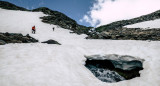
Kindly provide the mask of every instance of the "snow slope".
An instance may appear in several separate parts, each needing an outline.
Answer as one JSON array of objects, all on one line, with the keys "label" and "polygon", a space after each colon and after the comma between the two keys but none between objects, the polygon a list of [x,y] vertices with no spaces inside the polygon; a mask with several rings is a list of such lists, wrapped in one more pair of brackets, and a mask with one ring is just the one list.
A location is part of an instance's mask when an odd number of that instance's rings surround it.
[{"label": "snow slope", "polygon": [[160,19],[156,19],[156,20],[147,21],[143,22],[130,25],[125,26],[125,27],[130,28],[140,28],[147,29],[156,28],[160,28]]},{"label": "snow slope", "polygon": [[[68,29],[59,28],[56,26],[43,23],[41,21],[39,18],[40,16],[44,16],[44,14],[40,12],[36,12],[32,13],[33,12],[16,11],[6,10],[0,9],[0,32],[13,32],[27,34],[27,33],[41,41],[45,41],[49,39],[56,40],[63,45],[51,45],[39,43],[21,44],[9,44],[0,46],[0,86],[160,86],[160,57],[159,59],[160,53],[160,42],[156,41],[152,41],[150,42],[146,41],[116,40],[88,40],[84,39],[87,35],[82,35],[70,34]],[[144,70],[140,71],[142,77],[138,77],[131,80],[122,81],[117,83],[108,83],[102,82],[95,77],[84,65],[86,59],[85,59],[84,55],[94,55],[99,54],[103,55],[106,54],[110,54],[129,55],[139,57],[145,59],[144,64]],[[37,34],[31,34],[31,28],[34,24],[37,29]],[[55,32],[52,31],[52,27],[55,27]]]}]

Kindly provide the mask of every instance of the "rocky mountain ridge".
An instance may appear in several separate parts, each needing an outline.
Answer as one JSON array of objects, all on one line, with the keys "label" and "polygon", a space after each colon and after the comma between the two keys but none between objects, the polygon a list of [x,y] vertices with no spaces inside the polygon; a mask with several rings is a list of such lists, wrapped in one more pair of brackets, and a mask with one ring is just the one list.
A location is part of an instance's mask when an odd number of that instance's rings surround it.
[{"label": "rocky mountain ridge", "polygon": [[124,20],[113,22],[109,24],[98,27],[96,29],[97,32],[107,31],[113,29],[118,29],[123,27],[124,26],[133,24],[142,22],[147,21],[158,19],[160,19],[160,10],[159,10],[157,11],[156,11],[152,13],[145,15],[135,18],[127,20]]},{"label": "rocky mountain ridge", "polygon": [[17,6],[11,3],[4,1],[0,1],[0,8],[11,10],[15,10],[26,11],[30,11],[22,7]]},{"label": "rocky mountain ridge", "polygon": [[105,39],[122,40],[160,40],[160,28],[151,28],[147,30],[144,30],[140,28],[126,28],[122,26],[124,26],[138,23],[152,20],[159,19],[160,19],[160,10],[156,11],[152,13],[145,15],[135,18],[127,20],[124,20],[118,21],[105,25],[95,28],[94,30],[90,32],[87,38],[94,39]]},{"label": "rocky mountain ridge", "polygon": [[70,18],[64,14],[60,12],[51,10],[51,9],[44,7],[42,7],[31,10],[26,9],[22,7],[20,7],[5,1],[0,1],[0,8],[11,10],[19,10],[23,11],[38,12],[44,12],[42,13],[49,15],[47,16],[41,17],[42,21],[43,22],[45,23],[57,25],[63,28],[71,30],[75,33],[80,34],[88,34],[88,30],[93,27],[88,27],[81,25],[80,25],[74,20]]},{"label": "rocky mountain ridge", "polygon": [[158,41],[156,40],[160,41],[160,29],[151,29],[145,30],[138,28],[120,28],[118,29],[114,29],[114,30],[112,29],[107,31],[103,31],[103,32],[96,34],[98,33],[93,33],[86,38],[93,39],[105,39],[120,40],[147,40]]},{"label": "rocky mountain ridge", "polygon": [[152,20],[159,19],[160,17],[160,10],[157,11],[152,13],[135,18],[132,19],[119,21],[115,22],[105,25],[95,28],[83,26],[84,25],[79,25],[76,21],[70,18],[64,14],[60,12],[51,10],[51,9],[45,7],[41,7],[36,9],[30,10],[24,9],[26,8],[19,7],[15,5],[8,2],[2,1],[0,1],[0,8],[12,10],[30,11],[31,12],[42,12],[48,16],[46,16],[40,17],[44,23],[52,24],[57,25],[63,28],[68,29],[73,31],[73,33],[82,34],[86,34],[89,36],[86,38],[91,39],[104,39],[121,40],[160,40],[160,29],[157,29],[143,30],[139,28],[124,28],[123,26],[137,23]]},{"label": "rocky mountain ridge", "polygon": [[34,12],[44,12],[42,13],[49,15],[47,16],[41,17],[43,23],[44,22],[45,23],[57,25],[63,28],[72,30],[74,32],[78,34],[88,34],[88,32],[91,27],[87,27],[82,25],[76,24],[78,23],[74,20],[70,18],[64,14],[60,12],[51,10],[51,9],[45,7],[41,7],[39,8],[31,10]]}]

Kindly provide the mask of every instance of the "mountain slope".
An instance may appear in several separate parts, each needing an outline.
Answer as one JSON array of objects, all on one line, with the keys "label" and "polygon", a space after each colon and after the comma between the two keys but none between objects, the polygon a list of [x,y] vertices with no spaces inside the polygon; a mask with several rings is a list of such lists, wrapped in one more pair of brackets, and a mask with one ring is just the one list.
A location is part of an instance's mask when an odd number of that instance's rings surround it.
[{"label": "mountain slope", "polygon": [[160,19],[156,19],[154,20],[146,21],[142,22],[129,25],[124,26],[124,27],[131,28],[138,28],[147,29],[151,29],[155,28],[156,29],[160,28]]},{"label": "mountain slope", "polygon": [[[70,34],[71,30],[61,28],[56,25],[52,25],[41,22],[40,17],[47,16],[41,12],[37,12],[17,11],[0,9],[0,19],[4,21],[0,21],[0,32],[4,32],[28,34],[37,39],[41,42],[50,39],[56,40],[63,45],[51,45],[39,43],[21,44],[8,44],[4,46],[0,45],[0,86],[159,86],[159,72],[160,70],[159,65],[160,65],[159,61],[160,41],[154,41],[150,42],[144,41],[114,40],[85,40],[86,35]],[[145,68],[141,72],[140,70],[141,76],[133,79],[116,83],[104,83],[99,80],[84,66],[86,58],[85,59],[84,55],[94,55],[96,54],[104,55],[106,54],[110,54],[129,55],[145,59],[143,67]],[[31,27],[36,24],[36,34],[31,34]],[[52,27],[56,27],[53,32]]]},{"label": "mountain slope", "polygon": [[[156,29],[159,28],[160,28],[160,25],[158,25],[160,22],[157,20],[160,19],[160,10],[157,11],[146,15],[145,15],[135,18],[132,19],[119,21],[115,22],[105,25],[95,28],[95,30],[90,33],[88,37],[88,38],[95,39],[105,39],[122,40],[160,40],[160,29]],[[149,22],[147,23],[143,23],[143,27],[152,27],[147,29],[150,29],[148,30],[142,29],[140,28],[142,23],[142,22]],[[128,28],[135,25],[136,23],[136,27],[134,28]],[[158,26],[157,27],[155,30],[154,26],[155,27],[154,25]],[[146,24],[148,25],[145,25]]]},{"label": "mountain slope", "polygon": [[122,28],[124,26],[137,23],[151,20],[159,19],[160,17],[160,10],[157,11],[146,15],[145,15],[135,18],[127,20],[123,20],[114,22],[109,24],[98,27],[96,29],[97,32],[108,31],[106,30],[115,29]]},{"label": "mountain slope", "polygon": [[51,10],[51,9],[45,7],[41,7],[39,8],[31,10],[34,12],[44,12],[42,13],[49,15],[47,16],[41,17],[42,21],[42,22],[51,24],[58,25],[63,28],[69,29],[76,33],[81,34],[87,34],[89,29],[90,29],[90,27],[86,27],[78,24],[77,23],[76,21],[72,19],[60,12]]},{"label": "mountain slope", "polygon": [[4,1],[0,1],[0,8],[12,10],[17,10],[26,11],[30,11],[22,7],[17,6],[11,3]]},{"label": "mountain slope", "polygon": [[88,27],[81,25],[80,25],[74,20],[70,18],[64,14],[60,12],[51,10],[51,9],[44,7],[36,8],[38,9],[28,10],[26,9],[15,5],[5,1],[0,1],[0,8],[12,10],[16,10],[27,11],[38,12],[42,12],[47,15],[40,18],[43,20],[41,21],[45,23],[57,25],[63,28],[69,29],[73,31],[74,33],[81,34],[88,34],[88,30],[92,27]]}]

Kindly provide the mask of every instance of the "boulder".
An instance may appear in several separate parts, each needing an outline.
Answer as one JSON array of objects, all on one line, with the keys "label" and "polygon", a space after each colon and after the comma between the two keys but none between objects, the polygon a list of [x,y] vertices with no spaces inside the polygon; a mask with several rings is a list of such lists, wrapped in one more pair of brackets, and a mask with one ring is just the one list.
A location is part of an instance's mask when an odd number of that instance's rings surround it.
[{"label": "boulder", "polygon": [[24,36],[20,33],[11,33],[5,32],[7,33],[0,33],[0,40],[2,40],[6,43],[34,43],[39,41],[34,38],[28,35],[30,34],[25,35],[27,36]]},{"label": "boulder", "polygon": [[54,40],[50,39],[50,40],[42,42],[41,43],[54,44],[56,44],[61,45],[61,44]]},{"label": "boulder", "polygon": [[0,8],[11,10],[17,10],[26,11],[30,11],[22,7],[17,6],[11,3],[4,1],[1,0],[0,3]]},{"label": "boulder", "polygon": [[0,41],[0,45],[5,45],[7,43],[5,41],[1,40]]}]

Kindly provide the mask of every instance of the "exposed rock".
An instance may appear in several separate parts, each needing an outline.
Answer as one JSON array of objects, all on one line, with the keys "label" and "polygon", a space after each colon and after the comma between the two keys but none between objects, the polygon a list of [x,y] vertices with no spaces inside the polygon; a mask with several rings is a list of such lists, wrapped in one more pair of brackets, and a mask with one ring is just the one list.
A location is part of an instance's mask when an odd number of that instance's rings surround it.
[{"label": "exposed rock", "polygon": [[7,43],[5,41],[1,40],[0,41],[0,45],[5,45]]},{"label": "exposed rock", "polygon": [[[127,20],[124,20],[113,22],[109,24],[105,25],[95,28],[95,29],[92,34],[90,31],[87,35],[89,36],[86,38],[93,39],[105,39],[122,40],[160,40],[160,34],[159,36],[160,29],[158,30],[157,28],[157,30],[153,28],[150,29],[152,30],[142,30],[138,28],[123,28],[123,26],[129,25],[142,22],[147,21],[158,19],[160,19],[160,10],[156,11],[152,13],[145,15],[135,18]],[[156,32],[157,31],[159,32]],[[140,34],[141,33],[143,34]]]},{"label": "exposed rock", "polygon": [[[132,79],[132,78],[140,76],[139,71],[143,69],[143,64],[142,64],[144,60],[142,59],[136,58],[132,56],[124,55],[120,56],[122,55],[113,54],[109,54],[109,55],[102,56],[100,55],[84,56],[87,58],[85,66],[90,70],[96,74],[97,74],[95,70],[102,69],[104,70],[102,71],[104,71],[108,70],[117,72],[117,73],[123,77],[128,80],[128,79]],[[122,79],[116,79],[116,81],[120,81],[124,79]],[[92,71],[93,69],[94,67],[94,71]],[[119,78],[121,78],[120,76]]]},{"label": "exposed rock", "polygon": [[50,40],[42,42],[41,43],[54,44],[56,44],[61,45],[61,44],[54,40],[50,39]]},{"label": "exposed rock", "polygon": [[156,11],[152,13],[145,15],[135,18],[127,20],[123,20],[114,22],[106,25],[101,26],[96,28],[96,31],[99,32],[107,31],[111,29],[118,29],[123,27],[123,26],[137,23],[151,20],[159,19],[160,17],[160,10],[159,10],[157,11]]},{"label": "exposed rock", "polygon": [[[57,25],[63,28],[71,30],[75,33],[80,34],[88,34],[88,30],[92,27],[88,27],[81,25],[80,25],[74,20],[70,18],[64,14],[60,12],[51,10],[51,9],[44,7],[39,7],[41,8],[33,9],[32,12],[44,12],[42,13],[49,15],[47,16],[41,17],[42,21],[43,22],[45,23]],[[32,10],[28,10],[24,8],[20,7],[5,1],[0,1],[0,8],[12,10],[17,10],[26,11],[30,11]]]},{"label": "exposed rock", "polygon": [[160,29],[149,29],[145,30],[138,28],[120,28],[118,29],[111,29],[107,31],[104,31],[100,33],[96,34],[96,33],[92,36],[93,35],[88,36],[88,38],[101,39],[106,39],[121,40],[158,40],[159,42],[160,38]]},{"label": "exposed rock", "polygon": [[[57,25],[63,28],[68,29],[73,31],[73,33],[81,34],[85,34],[88,35],[87,39],[105,39],[122,40],[158,40],[159,42],[160,38],[160,30],[153,29],[151,30],[143,30],[135,28],[134,29],[128,28],[123,28],[123,26],[137,23],[152,20],[159,19],[160,17],[160,10],[157,11],[150,14],[145,15],[135,18],[127,20],[124,20],[118,21],[105,25],[95,28],[94,29],[92,33],[91,29],[92,31],[92,27],[88,27],[80,25],[74,20],[70,18],[64,14],[60,12],[56,11],[54,11],[45,7],[40,7],[42,8],[39,8],[32,10],[34,12],[44,12],[42,13],[49,15],[47,16],[41,17],[42,21],[43,22],[45,23]],[[31,10],[24,9],[26,8],[19,7],[15,5],[5,1],[0,1],[0,8],[12,10],[20,10],[25,11],[29,11]],[[24,42],[30,42],[25,40],[24,40],[20,40]],[[10,39],[6,38],[5,38],[6,40],[11,41]],[[20,39],[22,38],[17,38]],[[10,33],[9,35],[11,35]]]},{"label": "exposed rock", "polygon": [[22,41],[18,40],[11,40],[11,43],[24,43]]},{"label": "exposed rock", "polygon": [[17,33],[11,33],[5,32],[7,33],[0,33],[0,40],[2,40],[6,43],[34,43],[39,41],[29,36],[29,34],[28,34],[25,36],[21,35],[23,34]]},{"label": "exposed rock", "polygon": [[30,11],[22,7],[17,6],[8,2],[4,1],[0,1],[0,8],[12,10],[17,10],[26,11]]},{"label": "exposed rock", "polygon": [[74,20],[70,18],[64,14],[60,12],[51,10],[51,9],[45,7],[41,7],[36,9],[30,10],[28,10],[22,7],[20,7],[5,1],[0,1],[0,8],[12,10],[18,10],[25,11],[40,12],[44,12],[42,13],[49,15],[47,16],[41,17],[42,21],[43,22],[45,23],[57,25],[63,28],[71,30],[75,33],[80,34],[88,34],[88,30],[93,27],[88,27],[81,25],[80,25]]},{"label": "exposed rock", "polygon": [[88,34],[88,30],[92,27],[87,27],[77,24],[78,23],[74,20],[70,18],[64,14],[60,12],[51,10],[51,9],[44,7],[40,7],[42,8],[38,8],[31,11],[36,12],[44,12],[42,13],[49,15],[47,16],[41,17],[43,23],[44,22],[45,23],[57,25],[63,28],[71,30],[75,33],[80,34]]}]

